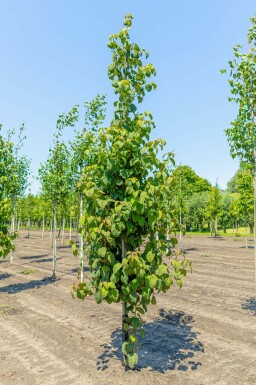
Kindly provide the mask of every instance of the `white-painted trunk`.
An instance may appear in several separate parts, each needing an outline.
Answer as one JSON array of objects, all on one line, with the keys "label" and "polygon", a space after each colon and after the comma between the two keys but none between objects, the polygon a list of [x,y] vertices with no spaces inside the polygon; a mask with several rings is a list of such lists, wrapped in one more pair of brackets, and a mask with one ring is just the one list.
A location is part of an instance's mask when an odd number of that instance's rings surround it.
[{"label": "white-painted trunk", "polygon": [[247,220],[246,221],[245,226],[246,240],[246,249],[248,249],[248,233]]},{"label": "white-painted trunk", "polygon": [[42,227],[42,239],[44,239],[45,224],[45,219],[43,214]]},{"label": "white-painted trunk", "polygon": [[[122,346],[124,342],[128,341],[129,338],[128,333],[129,332],[126,332],[124,328],[124,324],[126,323],[127,311],[127,306],[126,302],[122,302]],[[122,250],[122,261],[126,256],[126,251],[127,253],[126,246],[124,239],[122,237],[122,246],[121,244]],[[126,371],[128,368],[125,362],[125,356],[126,355],[122,354],[122,363],[125,368]]]},{"label": "white-painted trunk", "polygon": [[57,225],[56,216],[57,206],[56,202],[54,202],[53,217],[53,232],[52,236],[53,240],[52,244],[53,246],[53,271],[52,278],[55,279],[56,277],[56,229]]},{"label": "white-painted trunk", "polygon": [[[80,256],[79,260],[80,270],[80,282],[83,282],[84,280],[84,257],[83,253],[84,245],[83,237],[83,233],[81,230],[80,237]],[[83,215],[83,198],[81,193],[80,196],[80,219]]]},{"label": "white-painted trunk", "polygon": [[73,238],[72,237],[72,219],[70,215],[70,230],[69,239]]},{"label": "white-painted trunk", "polygon": [[62,244],[64,244],[64,240],[65,228],[65,218],[64,216],[62,223]]}]

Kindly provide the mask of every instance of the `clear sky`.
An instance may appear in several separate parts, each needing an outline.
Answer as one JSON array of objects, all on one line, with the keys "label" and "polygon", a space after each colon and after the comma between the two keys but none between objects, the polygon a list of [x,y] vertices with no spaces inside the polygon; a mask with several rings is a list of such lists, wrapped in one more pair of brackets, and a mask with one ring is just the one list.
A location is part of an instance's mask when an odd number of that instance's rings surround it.
[{"label": "clear sky", "polygon": [[[229,91],[227,76],[220,74],[220,69],[227,68],[227,61],[233,58],[232,47],[238,43],[244,44],[247,49],[246,36],[250,23],[249,18],[254,15],[256,8],[255,0],[122,0],[0,0],[0,13],[1,17],[0,30],[0,122],[7,128],[14,128],[25,122],[27,139],[24,150],[32,160],[32,169],[35,176],[41,162],[47,158],[49,147],[52,143],[56,120],[60,113],[69,111],[73,105],[89,101],[97,94],[107,94],[109,105],[108,122],[111,118],[113,95],[110,82],[107,76],[107,67],[111,61],[111,54],[106,45],[109,35],[120,30],[125,13],[134,14],[133,28],[131,33],[132,39],[150,52],[150,61],[156,66],[158,89],[146,97],[143,107],[153,113],[157,125],[152,137],[163,137],[167,142],[167,151],[175,151],[176,162],[189,165],[201,176],[213,183],[218,179],[220,186],[225,188],[226,183],[234,174],[238,166],[238,161],[231,159],[224,131],[236,114],[236,107],[227,102]],[[32,193],[38,190],[38,182],[33,182]],[[65,138],[73,136],[71,132]]]}]

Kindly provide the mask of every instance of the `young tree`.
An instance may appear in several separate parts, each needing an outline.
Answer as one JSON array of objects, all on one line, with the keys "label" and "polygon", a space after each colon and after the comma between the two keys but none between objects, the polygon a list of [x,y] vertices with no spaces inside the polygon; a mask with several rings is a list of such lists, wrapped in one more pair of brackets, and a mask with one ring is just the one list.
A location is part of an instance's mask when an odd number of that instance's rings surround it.
[{"label": "young tree", "polygon": [[[256,28],[256,18],[255,16],[250,19],[252,24],[248,32],[248,38],[249,52],[241,52],[242,45],[238,45],[234,47],[234,52],[235,58],[228,62],[231,70],[229,83],[231,88],[231,96],[228,101],[234,102],[238,104],[238,114],[235,120],[231,123],[231,127],[226,130],[228,141],[230,145],[231,156],[239,158],[243,165],[247,166],[251,170],[254,181],[254,244],[255,266],[255,284],[256,282],[256,196],[256,123],[255,121],[256,111]],[[226,72],[224,69],[220,72]]]},{"label": "young tree", "polygon": [[185,219],[187,225],[189,224],[192,228],[197,230],[202,231],[205,223],[207,219],[206,212],[209,199],[209,192],[207,191],[203,191],[205,192],[195,193],[187,200],[187,211]]},{"label": "young tree", "polygon": [[137,112],[138,104],[142,102],[146,93],[156,88],[156,84],[147,80],[156,73],[153,64],[143,64],[143,57],[149,54],[129,39],[129,30],[132,23],[132,15],[126,15],[124,22],[124,28],[117,34],[111,36],[108,45],[112,52],[112,62],[108,69],[108,74],[116,95],[114,117],[109,128],[99,130],[98,143],[94,151],[94,158],[90,166],[84,168],[84,177],[83,190],[85,197],[85,213],[81,222],[89,248],[89,263],[91,274],[89,282],[74,284],[74,291],[79,298],[94,294],[97,303],[106,302],[122,302],[123,360],[125,367],[133,367],[137,362],[136,346],[138,342],[137,330],[143,332],[141,315],[145,313],[149,304],[156,303],[156,293],[167,291],[175,280],[180,287],[190,263],[182,255],[180,260],[173,250],[169,254],[170,262],[163,260],[167,247],[177,243],[176,238],[166,239],[166,227],[161,218],[169,213],[163,211],[163,202],[166,195],[167,161],[157,159],[157,154],[163,147],[165,142],[161,139],[149,141],[149,137],[154,124],[151,112]]},{"label": "young tree", "polygon": [[[74,181],[75,192],[79,194],[79,218],[82,218],[83,214],[83,192],[80,184],[78,183],[82,176],[83,168],[91,164],[93,151],[92,146],[95,146],[96,134],[100,126],[105,119],[105,104],[106,106],[105,96],[98,95],[90,102],[85,102],[85,111],[84,126],[82,130],[76,132],[75,140],[71,142],[72,158],[72,166]],[[84,260],[84,245],[83,230],[80,233],[80,254],[79,258],[80,274],[80,279],[82,283],[84,280],[84,274],[83,270]]]},{"label": "young tree", "polygon": [[211,234],[212,232],[212,223],[214,227],[214,237],[217,238],[218,223],[218,219],[221,213],[222,209],[222,196],[220,191],[217,185],[212,187],[209,194],[209,198],[207,210],[209,216],[211,220]]},{"label": "young tree", "polygon": [[247,229],[250,218],[252,216],[254,207],[253,182],[252,177],[250,172],[248,170],[241,173],[238,176],[237,184],[238,186],[238,191],[240,195],[238,205],[240,213],[245,222],[246,234],[246,248],[248,248],[248,234]]},{"label": "young tree", "polygon": [[42,164],[39,170],[39,176],[42,186],[42,191],[52,203],[53,215],[53,234],[52,238],[53,254],[53,271],[52,278],[56,279],[56,244],[57,210],[58,206],[64,204],[65,200],[69,195],[70,191],[72,188],[72,176],[70,164],[71,162],[70,154],[65,143],[60,141],[64,127],[69,126],[73,126],[77,119],[77,105],[66,115],[64,114],[60,115],[57,121],[57,132],[55,135],[54,147],[49,149],[49,156],[46,162]]},{"label": "young tree", "polygon": [[[14,232],[10,234],[8,230],[7,222],[10,218],[12,210],[11,204],[9,178],[12,178],[13,173],[14,155],[13,148],[13,144],[7,140],[0,134],[0,256],[5,258],[8,254],[14,250],[14,246],[12,242],[16,235]],[[1,131],[2,125],[0,125],[0,133]]]}]

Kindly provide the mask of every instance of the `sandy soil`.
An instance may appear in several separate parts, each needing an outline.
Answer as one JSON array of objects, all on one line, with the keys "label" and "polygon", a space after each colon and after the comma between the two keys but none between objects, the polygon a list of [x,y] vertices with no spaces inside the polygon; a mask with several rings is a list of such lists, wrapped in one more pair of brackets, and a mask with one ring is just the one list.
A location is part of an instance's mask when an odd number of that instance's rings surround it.
[{"label": "sandy soil", "polygon": [[[67,246],[62,246],[59,240],[57,268],[58,279],[54,283],[51,279],[51,260],[49,235],[42,241],[39,233],[34,232],[30,239],[19,237],[16,241],[16,250],[13,256],[13,265],[8,260],[0,262],[0,385],[8,385],[90,385],[94,384],[181,385],[256,385],[256,299],[254,285],[253,248],[244,249],[244,239],[222,238],[215,240],[203,236],[184,237],[184,246],[188,256],[193,262],[193,274],[188,276],[181,291],[176,288],[163,295],[159,295],[157,305],[151,307],[145,319],[146,337],[141,341],[140,360],[137,370],[124,372],[121,366],[120,358],[121,332],[120,334],[121,305],[95,304],[93,298],[84,301],[72,300],[69,288],[76,279],[78,262]],[[26,275],[21,272],[28,268],[36,271]]]}]

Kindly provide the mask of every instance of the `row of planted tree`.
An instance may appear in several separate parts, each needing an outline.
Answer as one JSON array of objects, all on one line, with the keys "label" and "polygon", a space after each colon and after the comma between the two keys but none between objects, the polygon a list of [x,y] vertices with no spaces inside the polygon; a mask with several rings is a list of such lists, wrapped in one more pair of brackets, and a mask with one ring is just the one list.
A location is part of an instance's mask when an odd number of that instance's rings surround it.
[{"label": "row of planted tree", "polygon": [[[206,230],[217,236],[218,228],[222,229],[225,234],[227,229],[233,229],[233,234],[238,235],[238,226],[244,226],[252,235],[253,231],[253,181],[251,173],[248,170],[240,168],[234,176],[229,182],[225,191],[218,188],[218,186],[213,186],[205,179],[201,178],[188,166],[179,166],[169,169],[170,173],[172,193],[169,198],[171,204],[172,216],[174,220],[173,230],[177,232],[181,229],[184,231],[197,231],[202,232]],[[46,194],[41,193],[36,195],[31,194],[16,197],[15,202],[12,206],[12,219],[9,217],[9,227],[14,228],[17,233],[21,229],[26,229],[28,238],[31,230],[41,230],[43,239],[45,230],[53,231],[53,215],[52,202],[48,199]],[[69,192],[57,207],[56,218],[58,237],[63,236],[65,230],[69,232],[70,239],[75,234],[77,239],[78,226],[80,214],[80,205],[79,198],[82,198],[75,191],[75,183],[70,184]],[[69,152],[70,157],[70,161],[69,165],[72,165],[72,152]]]},{"label": "row of planted tree", "polygon": [[[85,104],[82,110],[76,104],[69,113],[60,115],[58,119],[53,144],[46,162],[41,165],[38,176],[42,187],[39,196],[28,195],[24,197],[29,173],[29,160],[19,153],[24,138],[22,126],[19,136],[18,145],[14,146],[11,139],[12,132],[6,139],[0,136],[0,255],[5,256],[13,249],[12,240],[16,235],[16,230],[26,222],[28,228],[34,223],[41,223],[43,229],[49,226],[52,232],[53,260],[53,278],[56,278],[56,251],[57,221],[64,230],[68,223],[71,229],[78,226],[80,239],[79,246],[73,241],[72,247],[75,255],[79,255],[81,275],[73,290],[74,295],[81,299],[94,294],[97,303],[122,302],[123,360],[125,367],[132,367],[139,361],[136,351],[139,341],[138,333],[143,334],[141,317],[147,310],[148,304],[156,304],[156,293],[167,291],[175,281],[179,288],[191,265],[184,254],[177,246],[176,232],[185,226],[189,228],[202,228],[206,222],[217,231],[218,221],[225,228],[237,223],[251,224],[252,177],[245,169],[240,171],[230,183],[230,191],[224,193],[204,179],[196,175],[190,167],[184,166],[175,167],[173,154],[168,152],[163,156],[157,156],[164,151],[165,143],[163,139],[150,140],[151,131],[155,126],[152,114],[147,111],[141,112],[139,108],[146,94],[157,88],[151,79],[156,73],[154,66],[147,62],[149,53],[131,41],[129,33],[133,16],[126,15],[120,34],[110,35],[108,46],[112,53],[112,61],[107,72],[117,99],[114,103],[114,115],[109,127],[105,128],[106,101],[104,96],[98,96],[91,102]],[[63,139],[64,130],[71,128],[75,131],[75,139],[66,144]],[[83,262],[86,257],[90,270],[90,276],[83,277]],[[85,118],[81,130],[79,114]]]}]

